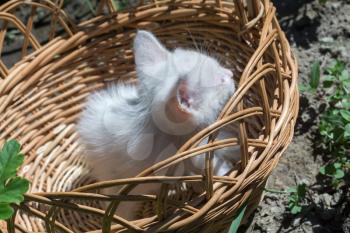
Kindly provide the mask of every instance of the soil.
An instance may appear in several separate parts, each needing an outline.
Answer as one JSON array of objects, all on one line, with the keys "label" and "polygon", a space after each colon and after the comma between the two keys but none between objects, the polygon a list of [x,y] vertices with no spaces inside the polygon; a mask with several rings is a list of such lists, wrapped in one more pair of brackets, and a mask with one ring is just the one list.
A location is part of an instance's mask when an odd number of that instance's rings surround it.
[{"label": "soil", "polygon": [[[318,150],[317,127],[318,115],[324,108],[322,98],[314,94],[301,93],[300,100],[300,110],[293,141],[281,159],[279,164],[269,179],[267,189],[285,190],[289,187],[295,186],[297,182],[303,182],[312,187],[311,195],[314,203],[307,203],[306,211],[294,217],[287,209],[288,201],[288,194],[266,192],[263,200],[255,214],[246,232],[262,233],[289,232],[293,233],[306,232],[329,233],[342,232],[350,232],[350,221],[349,206],[350,202],[348,188],[343,188],[333,192],[326,192],[322,187],[318,178],[319,167],[324,164],[322,152]],[[333,59],[339,59],[349,64],[350,58],[350,0],[330,0],[321,5],[318,1],[302,0],[274,0],[281,25],[290,41],[299,63],[299,84],[308,83],[311,65],[315,60],[319,60],[323,66]]]}]

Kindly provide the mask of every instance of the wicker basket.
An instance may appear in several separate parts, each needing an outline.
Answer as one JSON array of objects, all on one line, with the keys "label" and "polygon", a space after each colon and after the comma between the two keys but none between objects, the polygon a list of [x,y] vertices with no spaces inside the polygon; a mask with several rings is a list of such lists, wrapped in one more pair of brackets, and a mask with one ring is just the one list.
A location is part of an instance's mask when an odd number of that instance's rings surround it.
[{"label": "wicker basket", "polygon": [[[198,232],[205,233],[226,232],[232,220],[243,205],[248,205],[247,217],[259,202],[266,180],[291,140],[298,109],[297,66],[287,41],[277,21],[273,5],[267,0],[240,0],[230,1],[190,0],[141,1],[129,9],[116,13],[113,1],[100,0],[96,11],[99,16],[78,24],[74,23],[62,9],[63,0],[54,2],[46,0],[28,1],[12,0],[0,7],[0,19],[3,23],[0,33],[0,47],[6,51],[4,40],[8,27],[16,27],[23,35],[22,58],[11,67],[4,60],[0,60],[0,146],[8,139],[16,137],[22,144],[22,151],[26,156],[25,164],[19,172],[31,181],[30,191],[25,197],[25,202],[18,206],[16,215],[6,223],[0,224],[0,229],[11,232],[79,232],[138,232]],[[168,159],[157,163],[134,178],[102,182],[91,184],[89,169],[80,158],[82,150],[77,141],[75,123],[84,104],[84,100],[89,93],[114,81],[133,81],[135,77],[133,57],[131,46],[135,31],[140,28],[151,30],[169,47],[193,47],[193,39],[198,43],[210,43],[209,50],[229,62],[238,85],[237,90],[222,111],[216,123],[196,134],[174,155]],[[228,177],[212,177],[211,150],[238,144],[241,149],[241,160]],[[206,152],[206,166],[202,174],[186,177],[154,176],[153,172],[175,165],[185,159]],[[143,213],[138,220],[128,221],[116,215],[115,211],[119,203],[127,200],[141,200],[151,202],[158,214]],[[40,44],[33,32],[33,24],[38,8],[49,13],[51,25],[47,36],[48,42]],[[203,137],[214,134],[223,126],[235,123],[239,125],[239,139],[235,138],[219,141],[212,140],[205,145],[197,145]],[[203,193],[175,193],[175,199],[166,196],[169,182],[196,183],[204,187]],[[162,190],[158,195],[127,195],[135,186],[147,182],[163,183]],[[124,185],[120,194],[112,197],[98,194],[97,189],[114,185]],[[15,14],[18,8],[27,9],[31,14],[24,23]],[[109,203],[108,211],[100,210],[100,200]],[[57,31],[61,32],[61,36],[56,36]]]}]

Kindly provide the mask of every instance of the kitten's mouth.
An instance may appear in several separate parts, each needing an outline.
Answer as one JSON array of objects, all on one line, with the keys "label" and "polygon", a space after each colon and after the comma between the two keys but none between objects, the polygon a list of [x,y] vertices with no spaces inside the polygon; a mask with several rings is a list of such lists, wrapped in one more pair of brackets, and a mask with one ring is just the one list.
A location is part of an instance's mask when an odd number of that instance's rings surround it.
[{"label": "kitten's mouth", "polygon": [[182,123],[188,121],[191,115],[189,107],[188,108],[184,102],[184,104],[180,103],[178,99],[175,97],[174,97],[170,99],[166,105],[166,117],[171,121],[177,123]]},{"label": "kitten's mouth", "polygon": [[199,97],[199,95],[194,90],[190,90],[186,81],[182,80],[183,81],[180,81],[177,91],[176,96],[179,107],[182,110],[186,112],[190,112],[190,110],[192,110],[196,109]]},{"label": "kitten's mouth", "polygon": [[182,94],[178,95],[178,101],[180,105],[180,107],[183,106],[187,107],[185,108],[190,108],[192,105],[193,101],[192,97],[191,99],[188,95],[180,95]]}]

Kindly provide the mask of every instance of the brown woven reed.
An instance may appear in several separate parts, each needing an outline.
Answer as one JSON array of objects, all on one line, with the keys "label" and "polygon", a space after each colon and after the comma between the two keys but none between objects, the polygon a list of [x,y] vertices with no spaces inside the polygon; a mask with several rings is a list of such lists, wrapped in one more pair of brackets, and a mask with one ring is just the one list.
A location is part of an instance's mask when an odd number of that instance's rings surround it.
[{"label": "brown woven reed", "polygon": [[[266,180],[291,140],[298,109],[297,66],[287,41],[277,21],[273,5],[267,0],[247,0],[223,1],[185,0],[145,1],[127,11],[116,13],[111,0],[100,1],[97,10],[99,16],[76,25],[62,9],[63,0],[54,2],[46,0],[28,1],[12,0],[0,7],[0,52],[6,50],[4,39],[9,27],[16,27],[23,35],[22,58],[11,67],[5,65],[7,61],[0,60],[0,144],[11,138],[16,138],[23,144],[22,151],[26,156],[25,164],[19,173],[31,181],[30,191],[25,197],[25,202],[17,207],[16,216],[7,222],[7,231],[32,232],[109,232],[111,228],[115,232],[199,232],[203,233],[224,232],[242,205],[248,204],[247,216],[256,207]],[[136,77],[131,46],[135,30],[140,28],[151,30],[169,47],[179,46],[193,47],[193,39],[198,44],[205,44],[210,53],[215,54],[228,63],[234,72],[238,88],[221,113],[217,122],[195,135],[173,156],[152,166],[134,178],[102,182],[89,185],[89,170],[81,159],[82,150],[77,141],[75,123],[84,104],[85,97],[92,91],[114,81],[132,80]],[[228,177],[216,177],[211,174],[211,150],[238,144],[241,149],[241,160]],[[159,195],[126,195],[137,185],[148,182],[163,183],[175,182],[196,183],[203,187],[203,193],[177,193],[173,199],[166,196],[168,186],[164,185]],[[184,177],[154,176],[153,172],[175,165],[183,160],[206,152],[206,168],[202,174]],[[150,201],[156,207],[158,215],[148,214],[135,221],[128,221],[117,216],[114,212],[119,203],[128,200]],[[41,44],[33,33],[33,24],[38,8],[49,13],[51,25],[47,35],[48,42]],[[201,139],[216,132],[224,125],[238,123],[240,137],[217,141],[212,140],[205,145],[197,146]],[[97,189],[114,185],[124,185],[123,191],[112,197],[96,194]],[[30,9],[30,16],[24,22],[14,15],[18,8]],[[109,203],[108,211],[99,210],[98,200]],[[58,37],[55,33],[59,29],[66,32]],[[6,224],[1,224],[2,229],[6,231]]]}]

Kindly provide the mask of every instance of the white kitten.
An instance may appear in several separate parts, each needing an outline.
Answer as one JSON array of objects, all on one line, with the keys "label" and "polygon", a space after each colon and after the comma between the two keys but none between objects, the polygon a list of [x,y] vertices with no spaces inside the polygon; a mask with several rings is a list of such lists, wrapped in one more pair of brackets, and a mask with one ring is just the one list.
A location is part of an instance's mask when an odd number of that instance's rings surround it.
[{"label": "white kitten", "polygon": [[[93,174],[100,180],[105,180],[132,177],[153,164],[174,154],[183,143],[199,129],[207,126],[214,122],[226,101],[233,93],[235,89],[231,71],[223,67],[214,59],[206,55],[191,50],[177,49],[169,51],[148,31],[138,31],[134,43],[134,50],[137,73],[140,84],[136,86],[118,84],[93,94],[89,98],[85,109],[78,124],[78,129],[82,142],[86,150],[85,156],[93,169]],[[214,162],[216,175],[225,175],[232,167],[232,162],[240,158],[237,148],[227,148],[215,152]],[[204,168],[204,156],[197,157],[192,160],[193,165],[198,168]],[[233,137],[232,133],[224,132],[219,134],[219,138]],[[194,171],[184,171],[188,174]]]}]

